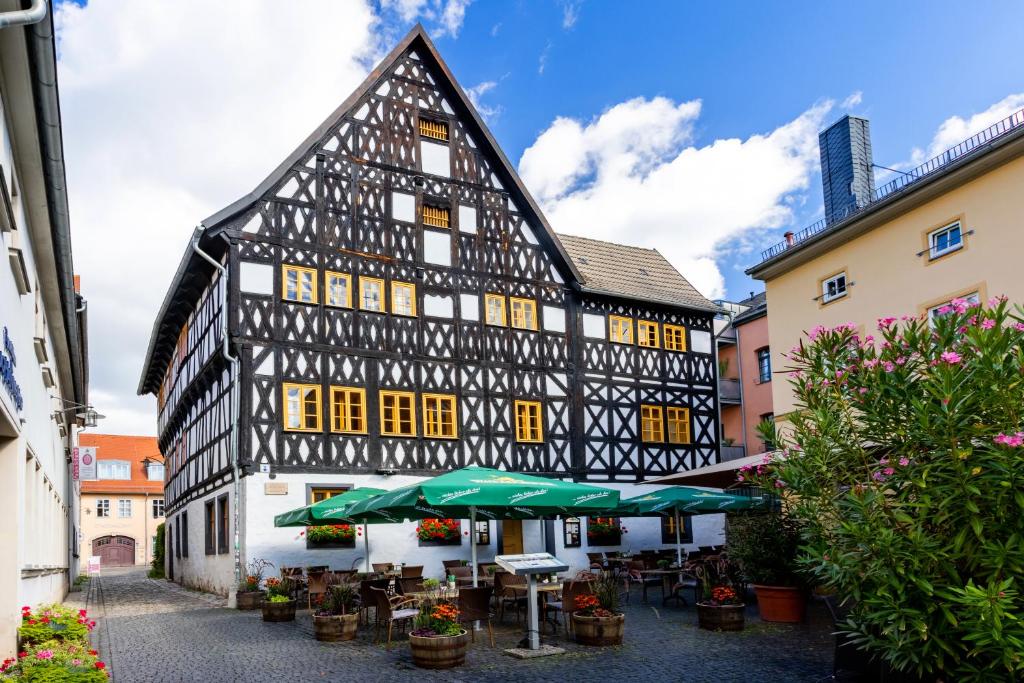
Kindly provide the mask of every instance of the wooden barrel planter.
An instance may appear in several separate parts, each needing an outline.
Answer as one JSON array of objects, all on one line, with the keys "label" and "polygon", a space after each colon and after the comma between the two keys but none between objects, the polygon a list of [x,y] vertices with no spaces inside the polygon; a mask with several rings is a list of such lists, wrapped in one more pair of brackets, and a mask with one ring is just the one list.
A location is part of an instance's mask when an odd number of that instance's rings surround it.
[{"label": "wooden barrel planter", "polygon": [[265,591],[246,591],[236,593],[236,605],[238,610],[255,610],[260,608],[262,603],[265,598]]},{"label": "wooden barrel planter", "polygon": [[760,616],[764,622],[797,623],[803,621],[806,609],[806,599],[803,591],[800,588],[754,585]]},{"label": "wooden barrel planter", "polygon": [[296,601],[293,599],[283,602],[272,602],[265,600],[261,603],[262,617],[263,621],[268,622],[285,622],[295,620]]},{"label": "wooden barrel planter", "polygon": [[359,613],[341,615],[323,616],[313,615],[314,635],[316,640],[325,642],[346,641],[352,640],[357,636]]},{"label": "wooden barrel planter", "polygon": [[464,629],[460,635],[452,636],[417,636],[410,633],[409,640],[414,662],[418,667],[432,669],[448,669],[464,664],[469,640],[469,632]]},{"label": "wooden barrel planter", "polygon": [[577,642],[584,645],[599,646],[621,645],[623,641],[625,614],[620,614],[610,617],[592,617],[572,614],[573,626]]},{"label": "wooden barrel planter", "polygon": [[715,631],[742,631],[745,623],[745,605],[710,605],[698,603],[697,608],[699,624],[700,628]]}]

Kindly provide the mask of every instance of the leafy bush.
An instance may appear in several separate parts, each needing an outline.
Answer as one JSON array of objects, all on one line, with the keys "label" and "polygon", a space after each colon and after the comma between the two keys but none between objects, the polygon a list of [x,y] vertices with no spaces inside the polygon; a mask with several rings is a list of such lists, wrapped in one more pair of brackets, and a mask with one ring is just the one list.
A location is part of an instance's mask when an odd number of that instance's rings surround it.
[{"label": "leafy bush", "polygon": [[327,590],[323,597],[322,604],[317,612],[317,616],[329,616],[349,614],[354,612],[359,608],[360,602],[359,584],[355,581],[333,578],[333,574],[328,580]]},{"label": "leafy bush", "polygon": [[99,660],[96,651],[89,649],[87,644],[69,641],[50,640],[37,644],[21,651],[16,658],[9,658],[0,663],[0,681],[14,681],[28,683],[50,683],[60,681],[73,681],[77,683],[104,683],[109,679],[105,663]]},{"label": "leafy bush", "polygon": [[71,641],[85,643],[88,638],[88,634],[95,626],[95,621],[89,619],[86,610],[75,611],[60,605],[42,605],[34,611],[28,605],[22,608],[21,625],[18,630],[20,641],[25,644],[36,644],[48,641]]},{"label": "leafy bush", "polygon": [[799,526],[794,519],[779,512],[731,513],[727,518],[727,543],[730,559],[736,562],[741,572],[748,582],[759,585],[795,587],[802,586],[805,582],[799,573],[797,559],[801,540]]},{"label": "leafy bush", "polygon": [[881,339],[859,338],[855,324],[815,330],[790,353],[797,408],[790,416],[792,431],[781,457],[744,477],[781,491],[785,512],[805,526],[800,562],[816,581],[851,600],[852,612],[844,628],[859,645],[896,668],[925,678],[962,681],[1021,680],[1024,676],[1024,598],[1019,587],[1024,568],[1024,313],[996,298],[986,310],[956,299],[933,323],[914,318],[878,320]]},{"label": "leafy bush", "polygon": [[270,568],[275,567],[272,563],[264,559],[256,558],[247,563],[245,576],[241,579],[238,589],[239,592],[252,592],[259,591],[265,572]]},{"label": "leafy bush", "polygon": [[267,600],[271,602],[284,602],[290,600],[294,590],[294,584],[292,580],[288,578],[283,578],[269,577],[265,582],[267,593]]},{"label": "leafy bush", "polygon": [[148,574],[149,578],[164,578],[165,574],[165,527],[164,523],[160,523],[156,528],[154,553],[153,554],[152,567]]}]

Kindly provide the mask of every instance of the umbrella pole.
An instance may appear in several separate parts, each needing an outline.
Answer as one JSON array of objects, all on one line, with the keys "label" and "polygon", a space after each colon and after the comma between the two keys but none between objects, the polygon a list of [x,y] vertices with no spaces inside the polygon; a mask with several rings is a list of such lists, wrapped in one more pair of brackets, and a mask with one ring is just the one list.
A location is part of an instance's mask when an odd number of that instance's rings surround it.
[{"label": "umbrella pole", "polygon": [[363,524],[364,528],[363,532],[364,538],[365,571],[369,575],[371,568],[368,537],[368,525],[364,517]]},{"label": "umbrella pole", "polygon": [[478,574],[477,551],[477,546],[475,536],[476,510],[476,506],[470,506],[470,532],[471,554],[473,585],[474,588],[478,587]]},{"label": "umbrella pole", "polygon": [[680,520],[680,516],[678,507],[675,507],[675,530],[677,549],[677,566],[682,568],[681,549]]}]

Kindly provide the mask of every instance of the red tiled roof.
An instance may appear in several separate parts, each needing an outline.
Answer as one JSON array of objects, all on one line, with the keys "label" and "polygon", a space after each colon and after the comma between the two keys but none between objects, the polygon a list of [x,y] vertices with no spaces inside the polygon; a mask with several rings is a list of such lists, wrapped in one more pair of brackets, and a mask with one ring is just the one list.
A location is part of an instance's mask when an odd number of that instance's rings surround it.
[{"label": "red tiled roof", "polygon": [[131,480],[110,480],[82,481],[82,493],[163,493],[164,481],[151,481],[147,479],[145,461],[152,460],[162,463],[164,459],[159,450],[156,437],[82,433],[78,445],[96,447],[97,460],[127,460],[131,465]]}]

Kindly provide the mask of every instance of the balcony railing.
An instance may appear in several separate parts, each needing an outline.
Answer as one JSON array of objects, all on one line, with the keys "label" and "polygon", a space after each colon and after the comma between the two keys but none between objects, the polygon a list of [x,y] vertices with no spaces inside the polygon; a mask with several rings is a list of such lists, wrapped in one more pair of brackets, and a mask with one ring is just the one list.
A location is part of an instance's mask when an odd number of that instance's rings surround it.
[{"label": "balcony railing", "polygon": [[821,219],[799,231],[792,234],[789,238],[763,251],[761,255],[762,262],[769,260],[840,222],[869,208],[875,203],[896,193],[922,180],[977,151],[993,141],[1024,126],[1024,108],[907,172],[903,172],[894,179],[874,189],[868,201],[860,206],[853,205],[836,212],[830,217]]},{"label": "balcony railing", "polygon": [[736,379],[719,378],[719,398],[721,402],[739,402],[741,398],[740,382]]},{"label": "balcony railing", "polygon": [[742,445],[726,446],[724,445],[720,447],[720,461],[725,462],[742,458],[746,456],[745,447]]}]

